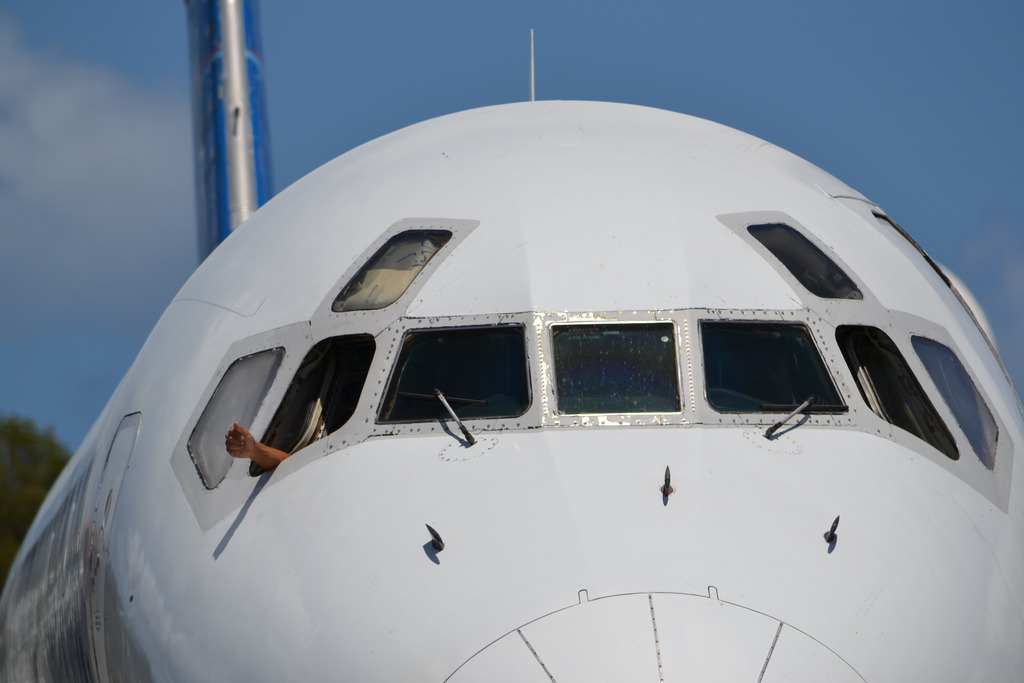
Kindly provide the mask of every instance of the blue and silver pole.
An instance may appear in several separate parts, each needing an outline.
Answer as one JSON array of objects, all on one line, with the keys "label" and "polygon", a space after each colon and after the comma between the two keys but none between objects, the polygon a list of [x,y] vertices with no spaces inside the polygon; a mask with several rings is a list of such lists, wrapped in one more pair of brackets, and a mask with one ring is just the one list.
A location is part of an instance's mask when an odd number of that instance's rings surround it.
[{"label": "blue and silver pole", "polygon": [[272,195],[268,132],[256,0],[185,0],[188,12],[199,244],[200,261]]}]

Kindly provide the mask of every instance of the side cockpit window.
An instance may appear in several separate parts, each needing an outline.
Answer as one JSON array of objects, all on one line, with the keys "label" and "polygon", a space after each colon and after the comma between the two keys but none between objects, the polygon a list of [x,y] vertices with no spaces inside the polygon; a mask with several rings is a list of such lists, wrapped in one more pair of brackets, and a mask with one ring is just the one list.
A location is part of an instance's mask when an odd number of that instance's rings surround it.
[{"label": "side cockpit window", "polygon": [[436,392],[440,391],[457,415],[463,419],[515,417],[524,413],[530,405],[530,397],[524,329],[520,324],[488,327],[411,330],[406,335],[379,414],[380,422],[403,422],[448,419],[449,413]]},{"label": "side cockpit window", "polygon": [[777,258],[788,271],[811,293],[821,298],[862,300],[863,296],[862,292],[844,271],[820,249],[803,235],[792,227],[781,223],[769,223],[748,226],[747,231]]},{"label": "side cockpit window", "polygon": [[994,469],[998,435],[998,429],[994,418],[965,368],[951,349],[940,343],[924,337],[914,336],[911,343],[939,391],[980,460],[989,469]]},{"label": "side cockpit window", "polygon": [[284,355],[284,349],[276,348],[237,359],[230,365],[211,397],[188,441],[187,448],[207,489],[213,489],[221,483],[229,470],[233,460],[225,449],[225,431],[236,421],[244,425],[251,424],[273,381]]},{"label": "side cockpit window", "polygon": [[333,303],[332,310],[338,312],[381,309],[393,303],[403,295],[416,277],[442,247],[451,239],[452,233],[444,230],[411,230],[400,233],[388,240],[345,286]]},{"label": "side cockpit window", "polygon": [[674,328],[672,323],[587,323],[554,325],[551,327],[558,412],[565,414],[678,413],[681,409]]},{"label": "side cockpit window", "polygon": [[836,337],[847,363],[864,399],[875,413],[892,424],[913,434],[931,445],[951,459],[958,460],[959,454],[955,442],[897,347],[883,331],[872,327],[847,325],[837,328]]},{"label": "side cockpit window", "polygon": [[842,412],[847,409],[837,391],[806,327],[799,324],[763,322],[719,322],[705,321],[700,324],[707,400],[719,412],[789,412],[810,398],[814,401],[804,412]]},{"label": "side cockpit window", "polygon": [[271,447],[291,453],[342,427],[354,413],[376,349],[374,339],[370,334],[358,334],[326,339],[318,343],[308,352],[291,383],[264,436],[263,442]]}]

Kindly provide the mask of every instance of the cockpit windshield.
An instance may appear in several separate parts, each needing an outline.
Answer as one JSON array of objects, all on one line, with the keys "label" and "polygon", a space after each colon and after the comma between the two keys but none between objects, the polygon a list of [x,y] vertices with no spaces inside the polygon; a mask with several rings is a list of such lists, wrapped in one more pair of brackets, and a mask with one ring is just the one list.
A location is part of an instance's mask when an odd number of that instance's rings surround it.
[{"label": "cockpit windshield", "polygon": [[595,414],[664,413],[680,411],[680,403],[673,323],[594,323],[553,325],[552,332],[558,411],[564,414]]},{"label": "cockpit windshield", "polygon": [[530,401],[523,326],[490,326],[492,327],[429,329],[409,332],[404,338],[400,355],[379,414],[380,422],[399,422],[448,419],[450,415],[436,392],[441,392],[456,414],[462,419],[514,417],[527,411]]},{"label": "cockpit windshield", "polygon": [[799,324],[763,322],[721,322],[703,321],[701,328],[707,398],[712,407],[721,412],[789,412],[811,397],[814,403],[804,411],[841,412],[846,410],[806,327]]}]

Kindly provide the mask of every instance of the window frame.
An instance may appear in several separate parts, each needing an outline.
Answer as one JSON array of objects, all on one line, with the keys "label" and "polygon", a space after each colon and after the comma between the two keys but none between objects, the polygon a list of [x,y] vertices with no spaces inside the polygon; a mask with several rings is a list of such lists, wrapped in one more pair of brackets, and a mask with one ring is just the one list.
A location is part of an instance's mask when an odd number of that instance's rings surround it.
[{"label": "window frame", "polygon": [[[957,462],[960,458],[960,448],[942,413],[937,409],[929,393],[922,384],[920,377],[910,362],[919,361],[916,353],[908,356],[886,329],[871,324],[839,324],[835,329],[836,342],[862,399],[873,415],[892,427],[929,446],[949,460]],[[905,401],[901,404],[909,408],[913,423],[919,432],[905,426],[892,413],[892,405],[884,402],[884,397],[880,396],[875,376],[859,356],[855,359],[859,362],[856,367],[850,354],[857,352],[848,350],[857,331],[870,336],[876,333],[884,338],[880,341],[891,346],[903,367],[886,366],[883,370],[895,369],[898,375],[902,370],[918,394],[919,409]],[[870,383],[870,395],[860,377],[859,369],[864,369]],[[889,385],[909,393],[906,382],[899,378],[898,385],[890,381]],[[928,424],[929,413],[942,431],[934,432]],[[953,449],[952,453],[938,443],[940,437],[944,437]],[[925,437],[925,433],[939,434],[933,438]],[[876,347],[880,347],[877,341],[868,339]],[[923,413],[919,418],[917,412]]]},{"label": "window frame", "polygon": [[[383,414],[392,394],[393,384],[398,381],[397,376],[403,356],[406,341],[411,335],[435,332],[481,330],[499,328],[512,328],[521,330],[523,349],[524,382],[526,391],[526,404],[521,412],[513,415],[493,416],[460,416],[461,420],[477,425],[474,429],[489,429],[492,422],[499,424],[514,420],[520,420],[532,412],[535,402],[530,353],[530,341],[527,323],[514,320],[489,321],[482,324],[468,316],[467,324],[458,324],[459,318],[449,319],[436,326],[418,324],[416,319],[400,319],[399,322],[410,323],[399,327],[394,342],[394,352],[386,357],[390,367],[374,411],[374,424],[385,433],[395,433],[396,428],[450,421],[450,416],[398,420],[384,419]],[[498,316],[474,316],[478,318],[494,318]],[[398,388],[396,384],[394,388],[396,393]]]},{"label": "window frame", "polygon": [[[551,378],[554,400],[554,413],[561,416],[638,415],[674,415],[681,414],[687,409],[683,394],[683,384],[680,377],[680,369],[685,357],[680,354],[678,326],[672,319],[662,319],[660,320],[633,320],[629,321],[607,320],[573,321],[560,322],[549,325],[547,332],[551,347]],[[673,359],[673,376],[677,405],[676,410],[662,411],[616,411],[570,412],[562,410],[558,387],[559,377],[555,332],[556,328],[595,326],[642,326],[650,326],[660,325],[669,327],[672,333],[670,342]]]},{"label": "window frame", "polygon": [[[421,218],[411,217],[398,220],[372,240],[348,265],[327,291],[317,310],[327,320],[360,321],[360,328],[377,336],[403,316],[406,310],[438,269],[480,224],[479,220],[447,218]],[[404,233],[412,231],[438,231],[450,233],[448,240],[435,253],[411,281],[402,294],[388,305],[380,308],[340,311],[333,311],[334,303],[353,280],[386,246],[389,242]]]},{"label": "window frame", "polygon": [[[217,410],[221,409],[229,378],[234,380],[234,371],[244,363],[272,354],[269,371],[262,381],[262,390],[246,404],[252,415],[236,415],[233,421],[247,422],[246,428],[251,428],[262,410],[279,376],[286,357],[285,346],[275,346],[236,357],[218,376],[213,389],[206,401],[185,442],[186,449],[205,489],[214,490],[222,484],[234,463],[234,459],[225,449],[219,433],[230,428],[230,423],[217,426],[212,425]],[[204,450],[211,439],[220,446],[209,446],[215,449],[218,458],[207,457],[198,451]],[[206,432],[212,430],[216,435],[210,437]],[[217,467],[211,469],[211,463],[219,463]]]},{"label": "window frame", "polygon": [[[356,270],[347,280],[331,304],[331,311],[335,313],[345,313],[361,311],[379,311],[389,308],[405,297],[416,281],[421,278],[432,262],[445,251],[445,247],[450,243],[454,235],[450,229],[410,228],[393,233],[367,258],[362,258],[361,263]],[[368,277],[370,273],[381,268],[373,266],[380,266],[390,250],[398,247],[402,239],[411,237],[417,234],[422,235],[421,240],[434,239],[440,242],[432,253],[427,256],[426,261],[415,270],[410,269],[402,272],[412,274],[405,282],[400,292],[396,295],[382,303],[371,304],[365,303],[347,309],[344,304],[357,293],[361,293],[366,283],[361,281]]]},{"label": "window frame", "polygon": [[706,326],[724,325],[753,325],[798,328],[802,330],[820,364],[819,368],[822,372],[822,377],[828,381],[834,394],[843,403],[835,404],[824,404],[830,409],[818,410],[809,409],[805,414],[819,416],[830,415],[842,415],[849,412],[847,398],[841,390],[841,383],[836,382],[835,369],[829,361],[829,356],[822,352],[821,342],[816,337],[810,324],[801,319],[789,320],[718,318],[699,317],[698,322],[700,356],[701,360],[702,398],[710,410],[721,415],[766,415],[775,420],[778,415],[789,413],[803,401],[791,405],[779,403],[777,408],[771,410],[762,408],[749,410],[739,409],[731,410],[716,406],[709,395],[708,368],[705,331]]},{"label": "window frame", "polygon": [[[377,354],[377,344],[373,335],[363,332],[345,334],[324,337],[308,348],[297,366],[292,372],[283,394],[263,431],[262,442],[270,446],[293,454],[342,429],[349,423],[360,407],[359,400],[363,393]],[[334,412],[330,407],[324,406],[318,421],[322,420],[321,435],[308,434],[310,428],[308,410],[302,437],[298,439],[287,449],[288,443],[279,444],[272,439],[276,436],[270,433],[279,417],[286,418],[280,411],[285,410],[285,402],[299,398],[290,394],[301,389],[301,381],[298,376],[316,348],[322,346],[333,354],[339,351],[333,345],[346,341],[350,341],[368,345],[368,358],[362,366],[362,377],[356,394],[352,397],[343,420],[332,429],[327,420]],[[316,393],[323,394],[322,386]],[[324,382],[326,378],[320,378],[320,384]],[[333,387],[327,390],[329,393],[334,391]],[[317,402],[323,396],[317,395]],[[324,360],[332,360],[325,355]],[[304,379],[310,379],[312,374]],[[336,375],[331,381],[337,379]]]},{"label": "window frame", "polygon": [[[747,233],[777,260],[800,284],[806,291],[819,298],[834,301],[862,301],[864,297],[859,285],[838,262],[803,232],[783,221],[750,223],[746,228]],[[835,270],[848,284],[850,293],[846,296],[828,295],[821,290],[834,288],[827,278],[813,279],[809,277],[808,256],[827,270]],[[774,248],[767,232],[758,228],[780,228],[788,243],[785,250]]]},{"label": "window frame", "polygon": [[[878,305],[877,299],[862,276],[846,262],[833,247],[824,241],[823,234],[827,234],[827,230],[811,230],[788,214],[772,210],[762,210],[723,214],[716,216],[717,220],[762,257],[766,265],[777,273],[789,286],[804,308],[820,312],[827,310],[844,315],[848,312],[871,310]],[[819,252],[850,280],[861,294],[861,298],[828,298],[817,295],[789,269],[777,255],[749,231],[750,226],[778,224],[786,226]]]},{"label": "window frame", "polygon": [[[979,388],[978,382],[961,359],[959,354],[950,346],[929,336],[915,333],[911,335],[910,341],[917,358],[926,371],[925,375],[935,388],[971,451],[973,451],[981,464],[991,471],[995,469],[998,461],[1000,448],[1001,425],[988,400]],[[938,347],[948,354],[947,358],[955,361],[958,370],[966,380],[977,402],[983,410],[995,432],[990,451],[982,452],[964,425],[964,420],[958,409],[960,402],[955,400],[951,401],[950,395],[945,391],[918,343],[919,341]]]}]

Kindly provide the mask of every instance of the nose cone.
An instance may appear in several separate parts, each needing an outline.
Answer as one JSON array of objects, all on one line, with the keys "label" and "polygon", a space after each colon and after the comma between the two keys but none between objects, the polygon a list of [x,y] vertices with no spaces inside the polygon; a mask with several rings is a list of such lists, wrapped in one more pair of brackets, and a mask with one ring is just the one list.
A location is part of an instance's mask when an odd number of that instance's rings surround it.
[{"label": "nose cone", "polygon": [[647,593],[612,596],[587,602],[539,618],[502,637],[475,655],[446,680],[450,683],[470,683],[483,680],[528,683],[618,681],[730,681],[773,683],[788,681],[863,681],[862,677],[832,651],[808,635],[767,615],[711,598],[686,594]]}]

